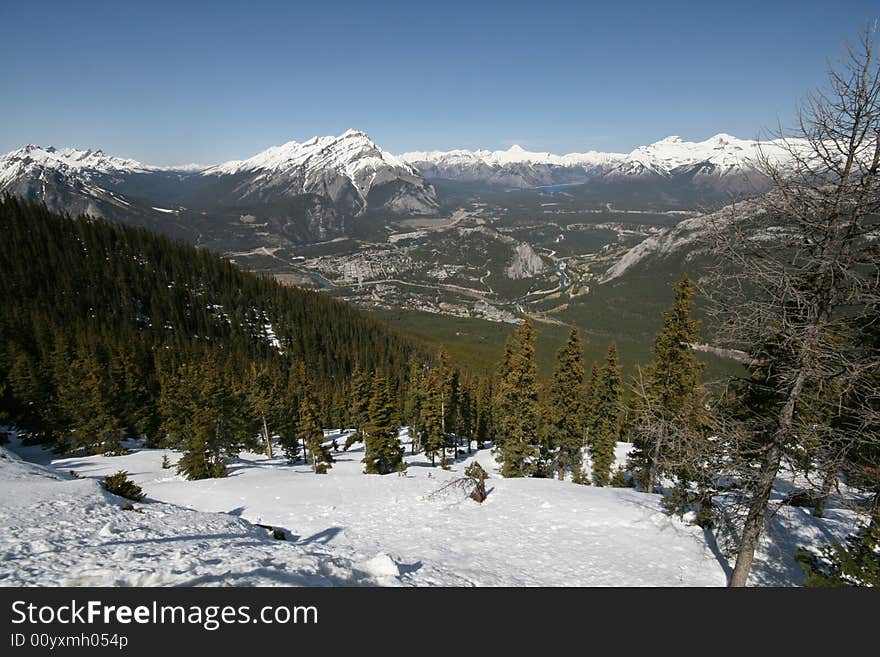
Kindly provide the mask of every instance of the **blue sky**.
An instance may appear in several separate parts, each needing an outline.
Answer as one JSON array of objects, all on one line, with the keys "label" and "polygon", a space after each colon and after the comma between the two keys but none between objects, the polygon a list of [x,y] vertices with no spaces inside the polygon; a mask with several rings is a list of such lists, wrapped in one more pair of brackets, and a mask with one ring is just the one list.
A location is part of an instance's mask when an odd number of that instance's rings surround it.
[{"label": "blue sky", "polygon": [[671,134],[697,140],[722,131],[746,138],[791,118],[798,99],[822,82],[828,60],[838,55],[844,42],[880,13],[876,0],[824,2],[600,2],[372,2],[135,2],[41,2],[0,2],[0,58],[4,69],[0,116],[0,152],[30,143],[94,147],[154,164],[209,163],[249,156],[271,145],[359,127],[389,151],[461,148],[505,148],[516,141],[529,149],[562,152],[589,150],[625,151]]}]

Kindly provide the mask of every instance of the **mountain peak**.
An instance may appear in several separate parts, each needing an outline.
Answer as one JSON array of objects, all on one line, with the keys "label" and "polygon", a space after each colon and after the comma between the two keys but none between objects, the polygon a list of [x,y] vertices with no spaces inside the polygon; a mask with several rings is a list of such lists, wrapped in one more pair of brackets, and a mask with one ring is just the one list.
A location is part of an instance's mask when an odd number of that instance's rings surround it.
[{"label": "mountain peak", "polygon": [[349,128],[341,135],[340,134],[340,139],[344,138],[353,137],[358,137],[363,138],[367,140],[372,141],[369,136],[366,132],[361,130]]}]

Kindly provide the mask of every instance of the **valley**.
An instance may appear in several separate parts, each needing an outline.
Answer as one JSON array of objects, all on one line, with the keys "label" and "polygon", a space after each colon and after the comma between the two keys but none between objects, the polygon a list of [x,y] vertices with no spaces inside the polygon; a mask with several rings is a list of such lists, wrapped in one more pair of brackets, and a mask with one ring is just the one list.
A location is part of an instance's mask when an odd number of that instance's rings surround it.
[{"label": "valley", "polygon": [[[506,151],[463,151],[389,154],[362,132],[350,129],[343,134],[274,146],[252,157],[205,168],[159,168],[93,150],[59,149],[29,145],[0,158],[0,191],[71,213],[83,212],[150,229],[221,254],[243,268],[276,278],[281,284],[313,289],[399,321],[402,328],[420,327],[415,335],[429,341],[435,337],[420,315],[449,326],[474,321],[487,340],[497,322],[509,328],[528,315],[553,336],[564,326],[576,322],[600,349],[613,341],[630,344],[624,359],[633,363],[647,355],[675,279],[685,270],[699,276],[699,267],[683,244],[676,231],[736,199],[759,193],[765,187],[754,158],[763,149],[782,157],[777,143],[742,140],[723,134],[698,143],[671,137],[624,154],[592,152],[559,156],[512,147]],[[645,260],[642,245],[658,242],[675,246]],[[629,262],[647,262],[648,274],[630,271]],[[458,345],[460,331],[447,331],[446,346]]]}]

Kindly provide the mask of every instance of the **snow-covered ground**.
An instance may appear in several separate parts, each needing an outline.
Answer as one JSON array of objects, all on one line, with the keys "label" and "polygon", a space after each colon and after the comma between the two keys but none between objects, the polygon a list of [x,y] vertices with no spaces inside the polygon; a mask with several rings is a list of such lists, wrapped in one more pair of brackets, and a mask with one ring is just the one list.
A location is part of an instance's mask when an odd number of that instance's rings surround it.
[{"label": "snow-covered ground", "polygon": [[[422,455],[407,456],[407,475],[368,476],[361,474],[363,449],[359,442],[350,451],[334,453],[336,460],[328,475],[314,475],[309,466],[247,453],[231,464],[229,478],[191,482],[160,466],[165,453],[173,463],[178,455],[165,450],[136,449],[128,456],[57,458],[38,447],[10,446],[26,463],[4,449],[0,461],[0,585],[94,584],[99,585],[347,585],[548,586],[577,585],[722,586],[729,566],[701,529],[663,514],[658,497],[627,489],[597,488],[546,479],[501,479],[489,449],[457,461],[449,472],[430,467]],[[792,545],[826,541],[849,530],[852,520],[843,512],[819,523],[803,509],[786,508],[774,518],[756,570],[755,584],[796,584],[799,576],[790,554]],[[460,476],[470,458],[476,458],[490,473],[488,499],[480,506],[458,489],[436,492],[448,481]],[[99,479],[125,469],[149,496],[134,512],[120,510],[125,501],[101,490]],[[250,522],[284,528],[289,541],[274,541],[267,531]],[[628,445],[619,445],[618,460],[624,459]]]}]

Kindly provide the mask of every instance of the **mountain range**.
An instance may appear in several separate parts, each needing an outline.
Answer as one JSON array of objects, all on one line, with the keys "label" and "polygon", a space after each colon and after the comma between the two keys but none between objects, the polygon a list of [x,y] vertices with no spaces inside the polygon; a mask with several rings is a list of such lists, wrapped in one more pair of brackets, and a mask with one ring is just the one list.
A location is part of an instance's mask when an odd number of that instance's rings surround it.
[{"label": "mountain range", "polygon": [[594,151],[556,155],[545,152],[530,152],[516,145],[505,151],[465,150],[418,152],[403,153],[400,157],[414,166],[427,178],[489,183],[520,188],[582,183],[598,179],[613,180],[642,178],[670,180],[687,176],[696,184],[742,191],[745,178],[752,178],[759,187],[764,182],[759,173],[762,153],[776,163],[786,158],[786,152],[781,141],[745,140],[721,133],[702,142],[688,142],[677,136],[671,136],[654,143],[636,148],[628,154]]},{"label": "mountain range", "polygon": [[244,222],[258,225],[300,243],[348,235],[355,221],[380,215],[427,215],[438,212],[435,190],[411,165],[378,147],[364,132],[350,130],[337,137],[316,137],[301,144],[293,141],[266,150],[250,158],[204,168],[182,167],[155,167],[132,160],[110,156],[99,150],[60,149],[28,145],[0,157],[0,192],[30,200],[44,202],[51,210],[73,214],[86,213],[114,220],[140,224],[189,237],[225,230],[224,225]]},{"label": "mountain range", "polygon": [[608,202],[622,198],[643,199],[674,208],[716,196],[722,200],[763,190],[767,183],[756,164],[762,152],[777,160],[783,159],[783,147],[776,141],[761,142],[720,134],[698,143],[672,136],[625,154],[590,151],[563,155],[528,151],[516,145],[505,151],[467,150],[412,152],[396,156],[380,148],[363,131],[349,130],[338,136],[315,137],[302,143],[293,141],[264,150],[250,158],[212,166],[158,167],[106,154],[102,151],[28,145],[0,157],[0,192],[47,204],[49,209],[73,214],[86,213],[157,229],[201,243],[211,243],[211,236],[260,232],[298,244],[356,235],[370,225],[395,217],[438,215],[443,200],[431,182],[450,181],[513,189],[566,185],[586,200]]}]

